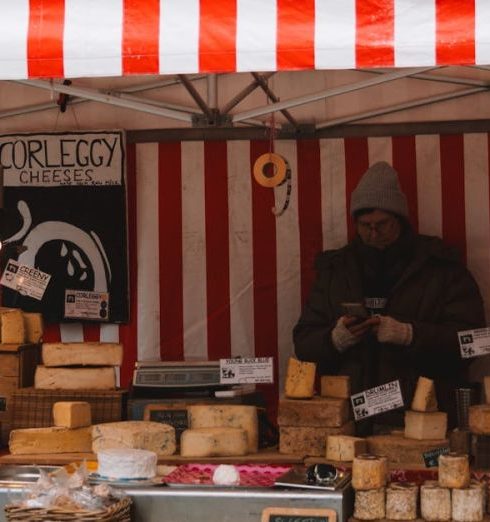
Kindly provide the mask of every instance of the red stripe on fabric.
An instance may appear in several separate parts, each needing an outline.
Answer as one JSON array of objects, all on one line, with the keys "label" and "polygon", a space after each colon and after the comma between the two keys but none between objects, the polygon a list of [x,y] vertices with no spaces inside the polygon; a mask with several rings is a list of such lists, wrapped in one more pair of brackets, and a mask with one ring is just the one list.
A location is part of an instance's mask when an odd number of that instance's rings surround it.
[{"label": "red stripe on fabric", "polygon": [[441,184],[442,188],[442,231],[443,239],[448,243],[455,246],[459,249],[462,259],[466,260],[466,237],[465,214],[464,166],[464,146],[463,135],[441,135],[440,141]]},{"label": "red stripe on fabric", "polygon": [[207,323],[208,359],[213,360],[231,357],[230,295],[229,238],[227,143],[223,141],[209,141],[204,143],[205,195],[206,265]]},{"label": "red stripe on fabric", "polygon": [[392,138],[393,166],[398,172],[401,187],[407,198],[409,214],[409,220],[414,230],[418,232],[418,212],[417,189],[417,182],[416,149],[415,136],[398,136]]},{"label": "red stripe on fabric", "polygon": [[43,342],[51,343],[56,342],[61,342],[61,338],[60,323],[50,323],[48,324],[44,324],[43,338]]},{"label": "red stripe on fabric", "polygon": [[357,67],[368,67],[391,66],[394,64],[394,0],[365,0],[356,2],[356,61]]},{"label": "red stripe on fabric", "polygon": [[[274,385],[259,385],[258,387],[263,394],[267,405],[267,410],[273,421],[277,415],[278,385],[278,327],[277,304],[277,268],[276,233],[276,218],[271,210],[275,203],[273,190],[261,186],[254,181],[251,167],[252,185],[252,219],[253,241],[253,275],[255,357],[274,357]],[[253,166],[257,158],[262,154],[269,152],[270,148],[270,141],[250,141],[250,165]]]},{"label": "red stripe on fabric", "polygon": [[100,325],[93,323],[83,323],[83,338],[84,342],[100,342]]},{"label": "red stripe on fabric", "polygon": [[122,69],[124,74],[158,74],[159,70],[159,30],[160,0],[124,0],[123,23],[122,50]]},{"label": "red stripe on fabric", "polygon": [[215,72],[236,71],[236,21],[237,11],[236,2],[227,0],[200,0],[200,24],[199,47],[199,70],[202,72]]},{"label": "red stripe on fabric", "polygon": [[346,182],[346,203],[348,218],[348,237],[350,241],[356,234],[354,225],[350,215],[350,202],[351,194],[357,185],[360,179],[369,166],[368,140],[364,137],[360,138],[347,138],[344,140],[345,160]]},{"label": "red stripe on fabric", "polygon": [[440,65],[465,64],[475,64],[475,0],[436,0],[436,62]]},{"label": "red stripe on fabric", "polygon": [[315,275],[314,268],[314,261],[318,253],[322,251],[323,242],[322,237],[321,179],[320,149],[318,140],[297,140],[297,161],[298,203],[300,246],[301,280],[301,303],[304,304],[309,293]]},{"label": "red stripe on fabric", "polygon": [[314,43],[315,21],[315,0],[304,0],[300,2],[296,0],[277,0],[277,70],[306,69],[314,69]]},{"label": "red stripe on fabric", "polygon": [[60,78],[64,76],[63,52],[64,17],[65,5],[65,0],[51,0],[47,2],[44,0],[30,0],[29,5],[29,21],[27,46],[28,66],[28,76],[31,78],[39,77]]},{"label": "red stripe on fabric", "polygon": [[158,181],[159,203],[159,252],[160,296],[160,347],[162,360],[184,360],[183,331],[183,278],[182,255],[182,199],[181,188],[182,180],[181,157],[181,142],[160,142],[159,147],[159,177]]},{"label": "red stripe on fabric", "polygon": [[126,180],[127,202],[128,228],[129,277],[130,301],[130,318],[128,324],[122,324],[119,328],[119,337],[120,341],[123,345],[124,353],[123,363],[121,369],[121,386],[126,387],[130,384],[135,363],[137,359],[137,347],[138,325],[137,318],[138,314],[137,263],[137,243],[136,222],[137,216],[136,193],[137,189],[136,180],[136,148],[134,144],[128,144],[126,154]]}]

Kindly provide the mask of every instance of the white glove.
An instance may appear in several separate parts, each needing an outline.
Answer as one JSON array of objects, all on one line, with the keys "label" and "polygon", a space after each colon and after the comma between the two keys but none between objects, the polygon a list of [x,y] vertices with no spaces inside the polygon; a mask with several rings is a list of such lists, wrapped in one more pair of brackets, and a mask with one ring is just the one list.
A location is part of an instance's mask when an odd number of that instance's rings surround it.
[{"label": "white glove", "polygon": [[377,340],[382,343],[389,343],[407,346],[411,344],[413,336],[413,328],[411,324],[398,321],[389,316],[380,316],[380,321],[377,330]]},{"label": "white glove", "polygon": [[343,320],[344,318],[343,316],[338,319],[336,325],[331,332],[331,336],[334,347],[340,352],[344,352],[349,348],[356,344],[360,341],[360,338],[352,334],[349,330],[345,325]]}]

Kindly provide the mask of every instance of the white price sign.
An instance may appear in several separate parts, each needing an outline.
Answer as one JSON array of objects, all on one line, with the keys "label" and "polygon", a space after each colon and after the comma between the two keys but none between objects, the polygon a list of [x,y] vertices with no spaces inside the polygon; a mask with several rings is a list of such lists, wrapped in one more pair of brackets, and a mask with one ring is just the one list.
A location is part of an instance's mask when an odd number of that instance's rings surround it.
[{"label": "white price sign", "polygon": [[355,419],[357,421],[375,415],[399,408],[404,406],[403,398],[401,392],[399,380],[397,380],[369,389],[351,396],[351,401]]},{"label": "white price sign", "polygon": [[246,358],[220,359],[220,383],[224,384],[268,383],[273,383],[273,357],[264,357],[262,358]]},{"label": "white price sign", "polygon": [[2,275],[0,282],[3,286],[13,289],[23,295],[31,297],[38,300],[42,299],[47,286],[51,278],[51,275],[29,266],[21,264],[10,258]]},{"label": "white price sign", "polygon": [[469,358],[482,356],[490,353],[490,328],[482,328],[478,329],[468,330],[458,332],[458,337],[460,348],[462,358]]},{"label": "white price sign", "polygon": [[109,293],[105,292],[98,292],[78,290],[65,290],[65,307],[64,314],[66,318],[70,318],[89,319],[101,321],[107,321],[109,316]]}]

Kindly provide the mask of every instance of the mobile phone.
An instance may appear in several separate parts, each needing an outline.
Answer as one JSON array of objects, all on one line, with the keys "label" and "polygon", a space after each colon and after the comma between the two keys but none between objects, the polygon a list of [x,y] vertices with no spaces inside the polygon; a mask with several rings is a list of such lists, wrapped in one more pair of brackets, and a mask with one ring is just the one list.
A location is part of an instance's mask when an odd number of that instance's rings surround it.
[{"label": "mobile phone", "polygon": [[369,318],[369,314],[365,307],[362,303],[356,302],[347,302],[341,304],[341,306],[345,315],[356,317],[361,319],[365,319]]}]

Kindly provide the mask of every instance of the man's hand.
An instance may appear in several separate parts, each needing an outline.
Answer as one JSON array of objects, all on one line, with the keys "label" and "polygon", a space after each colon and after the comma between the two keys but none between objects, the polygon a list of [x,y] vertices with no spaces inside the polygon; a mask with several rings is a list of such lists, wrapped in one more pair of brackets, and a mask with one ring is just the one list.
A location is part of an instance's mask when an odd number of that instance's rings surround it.
[{"label": "man's hand", "polygon": [[407,346],[411,344],[413,336],[413,329],[410,323],[401,322],[389,316],[379,316],[379,325],[376,330],[377,340],[382,343],[389,343]]},{"label": "man's hand", "polygon": [[343,323],[350,333],[360,339],[369,332],[375,327],[379,325],[380,319],[378,316],[369,317],[368,319],[362,320],[359,323],[359,318],[350,316],[344,316],[340,319],[343,319]]},{"label": "man's hand", "polygon": [[338,320],[331,334],[333,344],[338,351],[342,352],[346,350],[350,347],[356,344],[377,325],[379,324],[379,317],[372,317],[361,322],[359,322],[359,318],[348,316],[341,316]]}]

